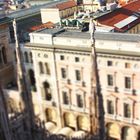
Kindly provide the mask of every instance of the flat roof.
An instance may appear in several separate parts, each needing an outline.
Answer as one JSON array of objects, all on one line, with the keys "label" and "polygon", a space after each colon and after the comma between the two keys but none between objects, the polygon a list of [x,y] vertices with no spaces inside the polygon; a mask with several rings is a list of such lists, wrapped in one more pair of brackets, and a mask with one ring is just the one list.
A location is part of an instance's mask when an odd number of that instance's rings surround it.
[{"label": "flat roof", "polygon": [[54,35],[55,33],[55,35],[65,31],[65,29],[61,28],[54,28],[50,29],[44,28],[46,29],[42,29],[34,32],[44,34],[50,34]]},{"label": "flat roof", "polygon": [[[86,39],[90,39],[90,35],[89,32],[82,32],[79,30],[68,30],[67,28],[67,30],[63,28],[59,28],[47,29],[46,28],[38,31],[36,31],[36,32],[44,34],[50,34],[54,35],[58,37],[76,38]],[[95,39],[101,40],[105,40],[120,41],[136,42],[139,42],[140,40],[140,35],[138,34],[132,34],[122,33],[106,32],[95,32]]]},{"label": "flat roof", "polygon": [[[138,34],[134,34],[118,33],[102,32],[95,32],[95,39],[102,40],[109,40],[118,41],[122,41],[135,42],[140,41],[140,35]],[[89,32],[80,32],[68,31],[64,31],[66,32],[61,32],[63,33],[56,35],[62,37],[78,38],[86,39],[90,39],[90,36]]]},{"label": "flat roof", "polygon": [[28,15],[33,15],[37,13],[40,13],[40,9],[42,8],[46,8],[54,6],[57,4],[58,4],[68,1],[66,0],[59,0],[55,1],[51,1],[45,4],[40,5],[36,6],[33,6],[29,8],[23,9],[13,12],[9,14],[7,14],[7,17],[12,18],[20,19]]}]

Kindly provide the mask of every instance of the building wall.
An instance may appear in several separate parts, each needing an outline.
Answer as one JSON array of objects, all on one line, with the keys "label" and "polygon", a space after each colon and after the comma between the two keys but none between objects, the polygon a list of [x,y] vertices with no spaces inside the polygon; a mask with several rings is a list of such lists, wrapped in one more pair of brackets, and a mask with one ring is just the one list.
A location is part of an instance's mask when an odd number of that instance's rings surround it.
[{"label": "building wall", "polygon": [[42,23],[45,23],[50,21],[54,23],[56,23],[60,22],[60,18],[61,18],[60,14],[59,9],[55,8],[51,8],[47,9],[41,9],[41,15]]},{"label": "building wall", "polygon": [[63,10],[56,8],[42,9],[41,8],[41,13],[42,23],[45,23],[50,21],[54,23],[56,23],[60,22],[60,19],[69,17],[70,16],[74,14],[74,12],[78,11],[77,10],[77,7],[76,6],[74,7],[68,8]]},{"label": "building wall", "polygon": [[[140,121],[139,114],[140,113],[137,107],[139,106],[139,84],[137,84],[140,79],[139,78],[139,62],[136,60],[139,58],[132,57],[132,58],[128,56],[126,58],[125,56],[109,55],[107,56],[105,55],[101,57],[100,58],[100,54],[98,58],[99,63],[98,64],[100,72],[99,71],[101,85],[105,85],[101,87],[104,100],[104,105],[106,122],[107,126],[110,123],[118,125],[119,132],[116,132],[116,126],[112,131],[111,136],[115,135],[114,137],[119,138],[117,139],[122,139],[122,129],[127,126],[131,128],[135,129],[136,135],[136,140],[138,136],[137,130],[138,132],[140,128],[136,126],[139,125]],[[130,105],[130,117],[125,117],[124,111],[124,104],[126,103]],[[125,82],[124,77],[126,76],[130,77],[131,81],[131,85],[130,89],[125,88]],[[107,102],[108,100],[113,102],[114,113],[109,113],[108,111]],[[113,85],[109,87],[107,80],[107,75],[109,74],[113,75]],[[112,61],[114,65],[110,66],[107,66],[107,61]],[[130,63],[130,67],[128,68],[125,67],[126,63]],[[112,134],[113,132],[117,134]]]},{"label": "building wall", "polygon": [[[42,106],[44,114],[44,120],[45,118],[45,110],[46,108],[51,115],[50,119],[46,119],[46,122],[51,121],[56,122],[55,116],[60,116],[56,118],[59,119],[60,123],[61,124],[57,123],[58,128],[68,126],[76,130],[91,131],[91,125],[90,119],[91,107],[96,110],[92,105],[90,101],[92,96],[91,91],[91,58],[90,54],[91,52],[89,40],[85,38],[84,39],[71,37],[63,37],[57,36],[53,37],[53,41],[52,44],[44,39],[41,46],[37,42],[37,40],[32,40],[34,34],[37,38],[37,33],[33,33],[31,36],[31,44],[26,44],[26,49],[31,48],[33,51],[35,72],[35,76],[37,80],[37,88],[39,96]],[[139,83],[140,79],[139,68],[140,68],[139,57],[139,42],[135,41],[123,40],[111,40],[110,38],[106,39],[96,38],[97,60],[101,89],[101,93],[103,98],[103,102],[105,114],[105,124],[107,136],[113,138],[120,139],[138,139],[139,137],[140,112],[138,108],[139,106],[139,92],[140,87]],[[51,86],[53,99],[56,104],[51,104],[52,101],[43,100],[41,96],[42,92],[41,90],[42,84],[46,79]],[[38,63],[40,61],[44,63],[46,62],[50,65],[51,75],[47,76],[46,74],[39,74],[39,68]],[[83,96],[84,102],[82,107],[78,107],[76,96],[77,93]],[[81,79],[77,81],[76,80],[75,70],[79,70],[81,75]],[[63,92],[68,93],[68,103],[64,103]],[[65,74],[62,76],[61,68],[65,69]],[[112,78],[106,79],[109,74]],[[130,132],[133,135],[125,135]],[[44,58],[45,54],[49,57]],[[55,45],[55,51],[53,50]]]},{"label": "building wall", "polygon": [[2,86],[6,87],[9,84],[14,80],[14,71],[13,67],[12,58],[11,49],[9,43],[9,30],[7,25],[6,24],[2,24],[1,26],[0,24],[0,39],[1,37],[0,42],[0,55],[1,59],[0,62],[1,60],[0,65],[0,75],[1,79],[0,79]]},{"label": "building wall", "polygon": [[133,27],[129,30],[127,32],[129,33],[136,34],[140,32],[140,24],[137,24],[137,25]]}]

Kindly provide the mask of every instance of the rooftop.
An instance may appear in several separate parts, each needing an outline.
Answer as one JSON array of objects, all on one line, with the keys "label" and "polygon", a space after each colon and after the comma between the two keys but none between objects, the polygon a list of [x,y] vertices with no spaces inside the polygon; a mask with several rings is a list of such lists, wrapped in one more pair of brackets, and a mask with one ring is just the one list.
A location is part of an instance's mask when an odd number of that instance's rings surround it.
[{"label": "rooftop", "polygon": [[[89,39],[90,39],[90,37],[89,32],[82,32],[79,30],[70,30],[61,28],[45,29],[47,28],[43,29],[38,31],[36,31],[36,33],[51,34],[58,37],[76,38]],[[107,40],[122,41],[135,42],[139,42],[140,40],[140,35],[138,34],[132,34],[122,33],[118,33],[102,32],[95,32],[95,39],[102,40],[102,39]]]},{"label": "rooftop", "polygon": [[42,29],[34,32],[45,34],[55,35],[65,31],[64,29],[58,28],[55,28],[51,29]]},{"label": "rooftop", "polygon": [[59,3],[61,4],[55,4],[57,5],[53,7],[60,9],[58,10],[62,10],[67,9],[78,5],[76,3],[75,1],[66,1],[68,2]]},{"label": "rooftop", "polygon": [[[132,2],[131,2],[124,6],[115,10],[112,12],[97,18],[98,22],[101,24],[113,27],[115,27],[116,30],[121,31],[127,31],[127,30],[140,22],[140,0],[136,0]],[[131,17],[132,15],[138,18],[132,21],[127,22],[127,24],[120,26],[119,29],[117,25],[117,28],[115,25],[120,22],[122,22],[123,25],[123,21],[123,20],[127,19],[128,21],[130,16]]]},{"label": "rooftop", "polygon": [[11,13],[7,15],[9,18],[14,18],[18,19],[19,17],[19,19],[24,17],[28,15],[33,15],[37,13],[39,14],[40,13],[40,9],[43,8],[55,6],[57,4],[58,4],[68,1],[66,0],[58,0],[56,1],[52,1],[45,4],[40,5],[25,9],[24,9],[17,11]]}]

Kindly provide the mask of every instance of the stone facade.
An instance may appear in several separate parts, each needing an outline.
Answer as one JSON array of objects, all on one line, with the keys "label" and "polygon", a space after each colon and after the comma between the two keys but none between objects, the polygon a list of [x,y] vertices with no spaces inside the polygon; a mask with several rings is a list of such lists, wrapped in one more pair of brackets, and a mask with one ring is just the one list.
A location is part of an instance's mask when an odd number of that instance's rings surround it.
[{"label": "stone facade", "polygon": [[[90,45],[89,34],[73,31],[69,31],[53,29],[43,29],[45,30],[30,34],[31,42],[25,45],[25,49],[31,50],[33,57],[33,68],[37,92],[33,93],[34,97],[35,112],[46,122],[46,127],[48,122],[53,122],[57,127],[50,131],[55,132],[59,132],[59,129],[63,127],[69,127],[76,131],[83,130],[81,131],[90,132],[97,127],[95,112],[102,111],[94,106],[94,101],[91,88],[91,49]],[[139,65],[139,36],[135,35],[108,33],[95,33],[95,43],[97,55],[97,62],[100,86],[105,115],[104,115],[106,134],[107,138],[115,140],[117,139],[121,140],[122,139],[127,140],[132,138],[136,140],[139,139],[140,112],[138,108],[139,106]],[[94,121],[92,123],[90,117],[91,113]],[[27,69],[29,65],[25,65]],[[132,135],[127,135],[129,133]]]}]

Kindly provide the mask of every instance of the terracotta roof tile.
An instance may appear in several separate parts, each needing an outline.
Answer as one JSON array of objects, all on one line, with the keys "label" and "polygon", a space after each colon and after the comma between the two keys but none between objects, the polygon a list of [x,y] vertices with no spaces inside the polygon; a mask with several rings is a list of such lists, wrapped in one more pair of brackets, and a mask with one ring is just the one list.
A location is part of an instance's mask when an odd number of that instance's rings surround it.
[{"label": "terracotta roof tile", "polygon": [[[131,2],[128,4],[118,9],[117,9],[114,11],[98,18],[97,17],[97,21],[101,24],[113,27],[115,26],[113,25],[127,18],[132,15],[136,12],[140,12],[140,0],[135,0],[137,1]],[[139,19],[140,21],[140,16],[137,21],[136,19],[133,23],[133,25],[133,27],[135,22],[137,25],[138,21]],[[131,27],[130,25],[132,25],[132,23],[129,25],[129,28]],[[126,31],[126,28],[125,29]]]},{"label": "terracotta roof tile", "polygon": [[59,4],[58,4],[54,7],[57,8],[60,10],[62,10],[67,9],[72,7],[77,6],[76,2],[71,0],[70,1]]},{"label": "terracotta roof tile", "polygon": [[54,28],[54,24],[53,23],[49,21],[50,22],[44,23],[46,24],[42,24],[35,26],[34,26],[29,29],[30,31],[34,31],[45,28]]}]

